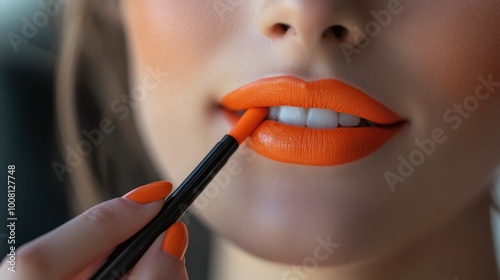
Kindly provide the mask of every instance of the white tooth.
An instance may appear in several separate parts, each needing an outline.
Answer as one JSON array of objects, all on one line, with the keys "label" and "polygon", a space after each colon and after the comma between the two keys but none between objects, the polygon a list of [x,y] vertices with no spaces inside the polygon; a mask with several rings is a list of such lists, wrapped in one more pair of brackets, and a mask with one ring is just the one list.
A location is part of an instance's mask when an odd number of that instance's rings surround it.
[{"label": "white tooth", "polygon": [[268,119],[277,121],[278,119],[279,111],[279,107],[272,106],[270,107],[269,108]]},{"label": "white tooth", "polygon": [[281,106],[279,108],[278,121],[286,124],[298,126],[305,126],[306,122],[306,116],[307,110],[308,109],[299,107]]},{"label": "white tooth", "polygon": [[336,128],[338,125],[338,113],[334,111],[325,109],[312,109],[312,108],[308,110],[306,123],[307,127],[316,128]]},{"label": "white tooth", "polygon": [[349,114],[343,113],[339,113],[339,125],[347,127],[352,127],[357,126],[359,125],[361,120],[359,117]]}]

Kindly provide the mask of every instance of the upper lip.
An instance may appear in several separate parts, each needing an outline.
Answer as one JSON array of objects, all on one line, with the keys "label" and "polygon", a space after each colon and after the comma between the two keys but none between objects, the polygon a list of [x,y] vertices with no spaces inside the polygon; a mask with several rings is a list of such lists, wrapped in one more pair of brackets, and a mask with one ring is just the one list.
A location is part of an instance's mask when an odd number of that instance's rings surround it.
[{"label": "upper lip", "polygon": [[333,110],[338,112],[351,114],[381,125],[388,125],[402,122],[403,118],[360,90],[338,80],[329,79],[307,82],[295,77],[289,76],[280,76],[278,77],[264,78],[245,85],[231,92],[221,100],[221,104],[227,109],[235,111],[244,110],[254,107],[287,106],[327,109]]}]

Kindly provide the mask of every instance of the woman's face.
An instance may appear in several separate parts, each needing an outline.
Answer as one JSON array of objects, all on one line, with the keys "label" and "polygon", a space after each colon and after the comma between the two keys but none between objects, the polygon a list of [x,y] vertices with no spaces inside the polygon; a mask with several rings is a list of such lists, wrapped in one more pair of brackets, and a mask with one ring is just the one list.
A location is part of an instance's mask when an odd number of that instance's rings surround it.
[{"label": "woman's face", "polygon": [[[287,263],[302,263],[322,243],[330,243],[329,257],[320,259],[319,265],[332,265],[356,262],[393,250],[427,232],[462,209],[487,190],[487,184],[500,160],[500,55],[498,48],[500,41],[500,2],[495,0],[399,0],[288,0],[259,1],[227,0],[142,0],[123,0],[122,5],[130,52],[137,122],[147,148],[159,171],[178,185],[232,125],[220,106],[221,100],[231,92],[247,84],[267,77],[292,76],[308,82],[327,79],[340,81],[360,90],[406,120],[401,129],[373,152],[348,162],[319,165],[276,160],[256,152],[245,143],[193,206],[208,226],[244,249],[260,257]],[[307,150],[311,140],[305,136],[300,144],[312,158],[326,157],[315,149]],[[272,139],[266,148],[272,150],[285,139]],[[352,149],[348,142],[329,150]],[[364,137],[362,146],[376,140]],[[287,139],[286,132],[278,135]],[[322,95],[335,94],[323,91]]]}]

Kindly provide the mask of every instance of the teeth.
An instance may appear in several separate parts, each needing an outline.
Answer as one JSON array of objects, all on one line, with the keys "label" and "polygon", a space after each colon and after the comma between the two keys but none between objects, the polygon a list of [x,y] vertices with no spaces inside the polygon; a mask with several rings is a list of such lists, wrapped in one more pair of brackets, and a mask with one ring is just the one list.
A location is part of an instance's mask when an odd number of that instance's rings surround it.
[{"label": "teeth", "polygon": [[339,116],[339,123],[341,126],[350,127],[358,126],[360,124],[361,118],[358,117],[353,115],[344,113],[340,113]]},{"label": "teeth", "polygon": [[306,125],[307,127],[316,128],[334,128],[338,127],[338,113],[334,111],[325,109],[309,109],[307,113],[307,118]]},{"label": "teeth", "polygon": [[325,109],[309,108],[286,106],[275,107],[269,107],[268,119],[295,126],[305,126],[318,129],[332,128],[336,128],[340,126],[345,127],[370,126],[378,126],[374,123],[353,115],[345,113],[341,113],[331,110]]},{"label": "teeth", "polygon": [[298,126],[305,126],[306,124],[306,118],[307,110],[308,109],[299,107],[281,106],[279,108],[278,121],[286,124]]},{"label": "teeth", "polygon": [[268,119],[273,120],[278,120],[279,111],[279,107],[271,107],[269,108]]}]

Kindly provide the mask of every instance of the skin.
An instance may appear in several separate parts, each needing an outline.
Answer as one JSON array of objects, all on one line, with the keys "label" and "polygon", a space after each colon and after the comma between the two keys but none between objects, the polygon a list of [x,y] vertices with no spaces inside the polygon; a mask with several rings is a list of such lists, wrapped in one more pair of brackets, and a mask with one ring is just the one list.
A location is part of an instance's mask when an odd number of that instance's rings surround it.
[{"label": "skin", "polygon": [[[354,44],[360,41],[356,27],[364,28],[373,18],[369,11],[387,10],[388,1],[203,1],[197,0],[179,1],[157,0],[133,1],[123,0],[122,7],[132,62],[134,85],[140,85],[148,67],[161,68],[169,76],[138,105],[136,119],[149,152],[159,171],[178,185],[230,127],[217,106],[218,101],[229,92],[250,82],[267,76],[292,75],[308,81],[330,78],[338,79],[359,88],[406,119],[408,123],[401,132],[370,156],[348,164],[324,167],[295,165],[269,160],[245,148],[232,159],[233,174],[227,187],[209,185],[210,196],[198,199],[194,209],[207,225],[239,248],[266,261],[299,264],[317,247],[317,238],[328,238],[341,246],[319,266],[338,267],[348,265],[361,267],[409,249],[411,244],[445,231],[457,217],[490,202],[485,198],[500,158],[500,126],[493,124],[500,118],[500,95],[492,94],[470,112],[462,112],[453,104],[462,104],[480,84],[478,77],[491,78],[496,83],[493,91],[500,92],[500,53],[496,50],[500,39],[499,18],[500,2],[491,0],[400,1],[399,14],[393,14],[389,24],[358,47],[359,52],[350,56],[350,63],[341,48],[342,43]],[[434,152],[409,176],[391,187],[384,176],[389,171],[398,175],[399,156],[406,158],[417,148],[415,140],[431,139],[435,128],[441,136]],[[321,36],[332,25],[342,25],[349,31],[345,37]],[[476,228],[491,246],[489,225]],[[227,2],[233,7],[221,15],[214,6]],[[286,33],[277,31],[274,25],[284,23],[291,27]],[[486,252],[489,273],[494,273],[491,253]],[[483,220],[488,211],[474,212]],[[429,251],[420,260],[437,252]]]},{"label": "skin", "polygon": [[[303,279],[286,277],[284,273],[314,256],[319,240],[329,240],[336,245],[335,249],[317,264],[321,267],[307,274],[308,279],[493,279],[497,277],[489,216],[489,193],[500,158],[500,109],[500,54],[497,50],[500,38],[499,20],[500,2],[492,0],[445,0],[400,1],[403,10],[393,15],[389,24],[361,40],[363,36],[355,27],[363,29],[374,18],[370,12],[387,9],[388,0],[299,0],[291,1],[121,0],[122,14],[128,41],[133,86],[144,86],[151,68],[167,73],[158,85],[148,84],[148,95],[137,103],[136,120],[149,153],[159,171],[178,185],[209,150],[231,127],[217,105],[218,101],[232,90],[260,78],[281,75],[292,75],[308,81],[330,78],[341,80],[362,90],[406,119],[408,123],[399,134],[370,156],[348,164],[323,167],[295,165],[269,160],[243,146],[220,173],[229,175],[229,185],[221,185],[222,176],[217,177],[194,206],[194,212],[223,239],[217,243],[216,257],[222,263],[213,270],[215,279],[242,279],[257,272],[262,273],[258,279]],[[406,160],[418,147],[414,142],[436,138],[435,148],[415,170],[394,184],[389,184],[386,178],[388,172],[398,175],[399,155]],[[44,248],[49,251],[51,240],[57,240],[52,233],[18,252],[36,272],[44,271],[47,253],[33,249]],[[472,110],[466,111],[458,105],[469,99],[480,84],[478,77],[494,81],[491,93]],[[93,248],[100,254],[90,253],[70,271],[56,271],[60,276],[78,272],[98,259],[103,249],[96,244]],[[159,203],[143,210],[134,227],[139,227],[159,209]],[[67,226],[59,230],[60,236],[73,236],[83,244],[89,241]],[[333,25],[342,25],[348,32],[339,38],[324,32]],[[182,272],[183,265],[162,259],[157,263],[149,264],[159,268],[164,261]],[[349,43],[357,51],[346,57],[343,43]],[[285,33],[275,26],[280,22],[291,27]],[[123,225],[119,215],[105,220]],[[119,203],[117,214],[128,208]],[[97,231],[102,224],[93,226]]]}]

